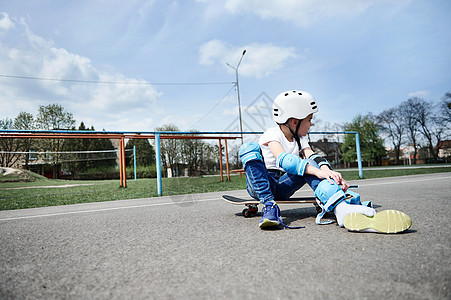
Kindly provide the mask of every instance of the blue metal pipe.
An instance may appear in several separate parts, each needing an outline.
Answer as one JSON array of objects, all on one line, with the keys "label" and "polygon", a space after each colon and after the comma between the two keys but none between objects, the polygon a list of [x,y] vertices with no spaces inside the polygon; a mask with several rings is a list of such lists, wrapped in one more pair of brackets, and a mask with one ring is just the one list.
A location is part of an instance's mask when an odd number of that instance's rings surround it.
[{"label": "blue metal pipe", "polygon": [[156,159],[157,187],[157,191],[159,196],[163,195],[162,194],[162,181],[161,162],[161,158],[160,139],[160,135],[161,134],[157,133],[155,135],[155,143]]},{"label": "blue metal pipe", "polygon": [[[193,135],[239,135],[244,134],[248,135],[263,134],[263,132],[219,132],[221,131],[213,132],[198,132],[186,131],[182,132],[170,131],[91,131],[69,130],[0,130],[0,133],[46,133],[69,134],[110,134],[127,135],[136,134],[147,135],[145,134],[155,135],[157,179],[158,195],[162,195],[161,161],[160,140],[160,134],[169,135],[178,135],[182,134]],[[309,134],[355,134],[358,165],[359,171],[359,177],[363,179],[363,172],[360,148],[359,133],[355,131],[327,132],[309,132]],[[135,171],[136,173],[136,166]],[[136,174],[135,179],[136,181]]]},{"label": "blue metal pipe", "polygon": [[133,149],[134,165],[134,176],[135,182],[137,181],[137,177],[136,164],[136,147],[134,144]]},{"label": "blue metal pipe", "polygon": [[[224,134],[231,135],[233,134],[238,135],[242,132],[201,132],[181,131],[183,132],[177,131],[93,131],[71,130],[0,130],[0,133],[45,133],[68,134],[116,134],[120,135],[135,134],[152,134],[152,135],[156,134],[175,135],[183,134],[192,135],[199,135],[212,134],[219,135]],[[243,134],[261,134],[264,132],[243,132]]]},{"label": "blue metal pipe", "polygon": [[[233,134],[240,135],[241,133],[249,135],[250,134],[263,134],[263,132],[227,132],[215,131],[217,132],[207,132],[177,131],[92,131],[70,130],[0,130],[0,133],[47,133],[70,134],[153,134],[166,134],[170,135],[183,134],[195,135],[212,134]],[[358,132],[354,131],[328,132],[326,131],[324,132],[309,132],[309,134],[354,134]]]},{"label": "blue metal pipe", "polygon": [[357,132],[355,132],[356,145],[357,157],[358,162],[359,176],[362,180],[363,178],[363,172],[361,156],[360,146],[359,133]]}]

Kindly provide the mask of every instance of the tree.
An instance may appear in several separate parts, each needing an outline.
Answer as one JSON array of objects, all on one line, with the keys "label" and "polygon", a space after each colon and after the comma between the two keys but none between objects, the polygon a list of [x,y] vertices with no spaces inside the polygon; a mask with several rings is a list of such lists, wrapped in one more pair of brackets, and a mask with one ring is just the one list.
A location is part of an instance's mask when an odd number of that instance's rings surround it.
[{"label": "tree", "polygon": [[[214,157],[214,147],[205,142],[200,139],[162,139],[160,145],[161,157],[163,168],[171,168],[173,174],[175,174],[176,163],[181,163],[186,164],[189,170],[189,174],[198,174],[209,171],[217,162]],[[177,126],[171,124],[156,128],[156,131],[179,131]],[[193,131],[188,135],[196,135],[197,131]]]},{"label": "tree", "polygon": [[443,119],[449,124],[450,121],[451,123],[451,92],[447,92],[440,102],[440,111],[441,109]]},{"label": "tree", "polygon": [[[438,153],[439,151],[438,146],[442,139],[445,129],[441,123],[442,119],[435,113],[433,104],[424,100],[419,97],[417,107],[416,116],[416,120],[419,125],[420,131],[426,140],[428,145],[429,152],[432,156],[433,161],[436,163],[438,160]],[[435,144],[438,147],[434,147]]]},{"label": "tree", "polygon": [[413,159],[413,164],[416,164],[416,159],[418,151],[418,139],[419,127],[416,115],[420,105],[420,98],[414,97],[402,102],[399,108],[401,117],[403,121],[403,126],[406,130],[405,131],[407,136],[407,140],[412,144],[414,150]]},{"label": "tree", "polygon": [[[71,176],[77,177],[81,170],[85,169],[86,162],[83,158],[82,154],[76,153],[71,153],[71,155],[67,157],[67,161],[64,163],[64,167],[73,175]],[[86,151],[88,142],[87,139],[69,139],[65,141],[61,151],[68,152]],[[87,130],[83,122],[81,122],[78,130]]]},{"label": "tree", "polygon": [[[16,164],[23,155],[25,162],[25,166],[28,167],[29,161],[29,155],[17,154],[11,152],[29,152],[32,147],[34,143],[34,139],[16,139],[4,138],[0,140],[0,148],[3,152],[1,154],[0,161],[1,165],[6,167],[10,167]],[[25,112],[20,112],[18,116],[13,120],[10,119],[0,120],[0,129],[11,130],[31,130],[35,128],[34,118],[32,114]]]},{"label": "tree", "polygon": [[[72,113],[67,112],[61,105],[57,104],[51,104],[46,106],[39,106],[38,114],[36,120],[36,125],[37,129],[50,130],[69,130],[74,129],[75,121],[73,117]],[[61,139],[49,139],[43,141],[41,145],[42,149],[47,149],[54,152],[60,152],[64,146],[65,140]],[[60,153],[56,153],[52,158],[54,166],[53,174],[53,178],[57,178],[57,168],[61,157]]]},{"label": "tree", "polygon": [[439,125],[440,123],[443,128],[445,128],[445,138],[448,139],[450,134],[451,116],[451,93],[449,92],[444,95],[438,105],[438,114],[437,114]]},{"label": "tree", "polygon": [[[149,166],[155,164],[155,152],[148,139],[142,139],[138,138],[136,139],[130,139],[127,143],[125,149],[133,149],[134,145],[136,149],[136,162],[137,166]],[[132,160],[130,157],[126,157],[126,165],[132,165]]]},{"label": "tree", "polygon": [[239,155],[239,151],[241,144],[242,143],[237,144],[233,143],[230,148],[229,154],[230,158],[229,162],[232,169],[241,169],[243,166]]},{"label": "tree", "polygon": [[49,104],[51,105],[44,106],[40,105],[38,113],[36,120],[37,128],[45,130],[71,130],[75,124],[75,120],[73,118],[73,114],[66,111],[61,105],[57,104]]},{"label": "tree", "polygon": [[[61,151],[68,152],[79,152],[84,151],[87,153],[75,153],[65,154],[64,165],[71,172],[74,177],[76,177],[81,173],[91,169],[114,166],[116,165],[116,153],[110,152],[102,153],[104,152],[88,152],[91,151],[114,150],[114,147],[111,140],[98,138],[86,138],[82,139],[70,139],[66,140]],[[92,126],[88,129],[82,121],[78,129],[80,131],[95,131],[94,127]]]},{"label": "tree", "polygon": [[[370,115],[365,116],[359,115],[354,118],[352,122],[345,125],[345,131],[355,131],[359,132],[360,143],[362,160],[367,162],[372,165],[379,161],[381,157],[385,155],[386,153],[383,143],[384,143],[383,139],[379,137],[379,129],[374,120],[374,116]],[[356,151],[356,144],[354,136],[346,135],[345,140],[342,146],[343,156],[344,161],[349,163],[357,160]]]},{"label": "tree", "polygon": [[[115,152],[105,152],[95,153],[93,152],[88,155],[89,158],[87,166],[88,169],[108,168],[117,165],[116,160],[117,157]],[[87,151],[92,151],[115,150],[115,149],[110,139],[102,138],[98,138],[96,139],[88,139],[88,146]],[[96,131],[92,125],[90,131]]]},{"label": "tree", "polygon": [[[175,169],[172,168],[178,163],[181,158],[181,144],[179,140],[173,139],[165,139],[160,141],[160,146],[161,158],[164,169],[170,168],[174,174]],[[157,131],[179,131],[178,127],[172,124],[164,125],[155,129]]]},{"label": "tree", "polygon": [[[199,139],[186,139],[181,141],[181,153],[183,161],[188,165],[189,174],[200,174],[203,170],[207,169],[207,162],[210,157],[210,148],[207,143]],[[193,130],[191,134],[195,136],[197,131]]]},{"label": "tree", "polygon": [[[0,151],[1,149],[0,158],[0,166],[7,167],[11,167],[19,160],[20,156],[13,153],[20,151],[20,144],[17,139],[7,138],[0,138]],[[7,130],[14,129],[14,121],[10,119],[6,118],[6,119],[0,121],[0,129]]]},{"label": "tree", "polygon": [[[33,115],[30,113],[24,112],[20,112],[18,116],[14,119],[14,129],[21,130],[34,130],[35,128],[35,121]],[[20,139],[18,142],[19,144],[19,148],[23,151],[28,152],[29,153],[36,141],[32,139],[27,138],[25,139]],[[29,160],[29,155],[25,155],[25,167],[28,168]]]},{"label": "tree", "polygon": [[389,139],[395,151],[395,164],[398,165],[405,128],[403,122],[403,121],[399,107],[395,107],[397,108],[392,108],[384,111],[378,115],[377,119],[381,128],[383,132],[387,133]]}]

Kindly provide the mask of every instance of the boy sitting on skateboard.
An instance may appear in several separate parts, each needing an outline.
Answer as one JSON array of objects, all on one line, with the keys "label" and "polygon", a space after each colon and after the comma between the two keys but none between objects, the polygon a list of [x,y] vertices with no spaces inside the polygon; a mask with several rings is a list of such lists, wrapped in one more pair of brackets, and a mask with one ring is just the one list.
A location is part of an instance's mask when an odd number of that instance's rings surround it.
[{"label": "boy sitting on skateboard", "polygon": [[316,224],[327,224],[332,222],[320,222],[325,212],[334,212],[338,225],[352,231],[363,231],[393,233],[404,231],[411,226],[411,221],[408,216],[398,211],[391,210],[378,213],[371,207],[361,205],[360,196],[356,193],[348,191],[349,185],[338,172],[333,171],[327,160],[313,152],[309,145],[307,135],[311,122],[314,113],[318,112],[318,106],[313,96],[306,92],[293,90],[282,93],[275,98],[273,105],[273,118],[278,127],[269,128],[260,138],[258,143],[254,142],[246,143],[241,146],[239,154],[246,173],[247,191],[254,198],[260,201],[264,206],[259,224],[260,229],[281,225],[280,211],[276,203],[277,200],[286,200],[307,183],[314,190],[318,205],[323,209],[316,219]]}]

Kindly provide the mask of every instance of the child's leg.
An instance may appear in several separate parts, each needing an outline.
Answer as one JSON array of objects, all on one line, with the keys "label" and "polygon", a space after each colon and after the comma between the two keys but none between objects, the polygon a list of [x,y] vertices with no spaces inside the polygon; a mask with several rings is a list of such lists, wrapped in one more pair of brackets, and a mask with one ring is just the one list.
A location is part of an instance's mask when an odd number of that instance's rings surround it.
[{"label": "child's leg", "polygon": [[285,200],[289,198],[307,182],[306,180],[306,176],[302,176],[285,173],[286,174],[284,174],[278,178],[277,183],[275,189],[275,196],[276,200]]},{"label": "child's leg", "polygon": [[361,205],[357,205],[349,204],[344,201],[342,201],[335,207],[334,211],[335,217],[336,215],[337,222],[340,227],[344,227],[344,219],[346,215],[353,213],[357,213],[365,215],[370,217],[374,216],[376,212],[373,208]]},{"label": "child's leg", "polygon": [[363,214],[369,216],[373,216],[376,212],[373,208],[360,205],[352,205],[345,202],[346,195],[338,184],[334,182],[330,183],[327,179],[323,179],[320,183],[315,190],[315,196],[317,199],[318,205],[322,208],[322,212],[318,214],[316,222],[318,224],[327,224],[331,221],[325,222],[320,222],[322,218],[326,212],[334,212],[337,219],[337,223],[341,226],[343,226],[343,222],[346,215],[352,213],[358,213]]},{"label": "child's leg", "polygon": [[265,204],[266,202],[274,200],[274,196],[271,188],[270,179],[268,175],[267,169],[262,161],[255,160],[247,162],[245,166],[246,178],[247,190],[250,196],[260,201],[260,203]]},{"label": "child's leg", "polygon": [[411,227],[412,222],[409,216],[401,212],[393,210],[388,210],[377,213],[373,208],[361,205],[353,205],[349,204],[344,201],[346,195],[336,183],[331,184],[326,178],[316,187],[315,194],[318,204],[322,207],[323,211],[317,216],[317,224],[326,224],[319,221],[326,211],[333,211],[337,219],[338,225],[352,231],[390,233],[396,233],[404,231]]},{"label": "child's leg", "polygon": [[265,205],[262,212],[262,218],[259,223],[260,228],[272,227],[280,225],[280,219],[279,210],[276,203],[274,201],[274,195],[272,187],[274,187],[275,182],[273,178],[269,175],[260,152],[260,146],[256,143],[245,143],[240,148],[239,154],[244,166],[246,174],[247,192],[254,198],[258,200]]},{"label": "child's leg", "polygon": [[265,206],[262,211],[262,217],[259,223],[259,228],[265,228],[279,226],[281,222],[280,219],[280,212],[278,207],[274,200],[274,195],[271,188],[271,181],[273,178],[269,176],[266,167],[262,161],[255,160],[247,162],[245,166],[246,176],[247,190],[250,195],[261,202]]},{"label": "child's leg", "polygon": [[270,179],[260,151],[259,143],[251,142],[250,143],[246,143],[241,146],[239,151],[239,155],[244,167],[246,174],[246,178],[247,190],[250,196],[258,200],[263,204],[269,201],[274,200],[274,196],[271,188]]},{"label": "child's leg", "polygon": [[[368,216],[372,216],[377,212],[372,208],[360,205],[351,205],[345,202],[346,195],[336,183],[332,185],[325,179],[320,179],[314,176],[308,175],[304,177],[310,186],[315,192],[315,196],[321,201],[320,205],[323,209],[322,214],[319,214],[316,220],[317,224],[326,224],[330,222],[321,223],[320,221],[322,217],[327,211],[334,212],[339,226],[343,227],[344,218],[347,214],[354,213],[360,213]],[[319,168],[315,161],[309,159],[309,165]]]}]

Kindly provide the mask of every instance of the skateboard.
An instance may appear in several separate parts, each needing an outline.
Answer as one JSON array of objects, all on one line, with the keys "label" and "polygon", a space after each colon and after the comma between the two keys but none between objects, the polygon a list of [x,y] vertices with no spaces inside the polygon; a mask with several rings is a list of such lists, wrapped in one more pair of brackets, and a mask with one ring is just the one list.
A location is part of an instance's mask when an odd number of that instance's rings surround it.
[{"label": "skateboard", "polygon": [[[239,198],[234,196],[228,195],[222,195],[222,198],[226,201],[232,204],[239,205],[244,205],[247,207],[242,212],[244,217],[248,218],[256,216],[258,212],[258,207],[259,201],[252,198]],[[290,198],[286,200],[276,201],[277,204],[288,204],[307,203],[311,203],[315,205],[316,209],[322,211],[319,207],[316,202],[315,197],[293,197],[295,198]]]}]

